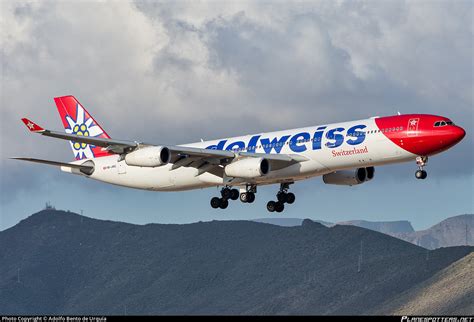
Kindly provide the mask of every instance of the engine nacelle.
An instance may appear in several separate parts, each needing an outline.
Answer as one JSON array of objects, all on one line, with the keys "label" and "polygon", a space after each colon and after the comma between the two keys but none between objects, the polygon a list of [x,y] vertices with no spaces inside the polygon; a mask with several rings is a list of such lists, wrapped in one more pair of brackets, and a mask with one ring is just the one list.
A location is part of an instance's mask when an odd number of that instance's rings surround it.
[{"label": "engine nacelle", "polygon": [[375,168],[373,167],[367,167],[366,169],[367,173],[367,177],[366,181],[369,181],[373,179],[375,174]]},{"label": "engine nacelle", "polygon": [[125,160],[126,164],[130,166],[149,167],[156,167],[160,166],[165,165],[170,162],[171,157],[171,153],[167,147],[160,146],[147,147],[139,149],[130,153],[125,156]]},{"label": "engine nacelle", "polygon": [[327,174],[323,175],[323,179],[324,183],[328,184],[341,185],[347,185],[351,186],[360,184],[370,180],[374,178],[375,171],[374,167],[370,167],[366,168],[359,168],[352,170],[345,170],[337,171]]},{"label": "engine nacelle", "polygon": [[224,169],[225,174],[230,177],[247,178],[255,178],[263,176],[270,172],[270,164],[268,160],[264,158],[244,158],[227,165]]}]

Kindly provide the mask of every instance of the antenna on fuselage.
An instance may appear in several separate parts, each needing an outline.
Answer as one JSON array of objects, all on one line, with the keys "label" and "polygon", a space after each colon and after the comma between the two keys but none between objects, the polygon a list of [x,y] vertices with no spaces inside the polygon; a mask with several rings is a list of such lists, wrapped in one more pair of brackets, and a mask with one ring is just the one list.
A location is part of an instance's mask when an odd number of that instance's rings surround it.
[{"label": "antenna on fuselage", "polygon": [[402,115],[401,114],[398,110],[397,113],[398,115]]}]

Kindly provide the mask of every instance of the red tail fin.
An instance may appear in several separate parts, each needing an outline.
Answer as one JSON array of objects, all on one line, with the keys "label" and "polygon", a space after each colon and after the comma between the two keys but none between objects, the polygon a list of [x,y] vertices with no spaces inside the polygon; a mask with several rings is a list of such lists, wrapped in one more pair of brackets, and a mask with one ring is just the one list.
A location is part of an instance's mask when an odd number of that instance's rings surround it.
[{"label": "red tail fin", "polygon": [[[63,96],[54,98],[56,105],[66,132],[66,133],[87,136],[103,138],[111,138],[77,100],[74,96]],[[77,160],[88,158],[93,158],[111,155],[109,151],[104,151],[101,147],[70,141],[74,155]]]}]

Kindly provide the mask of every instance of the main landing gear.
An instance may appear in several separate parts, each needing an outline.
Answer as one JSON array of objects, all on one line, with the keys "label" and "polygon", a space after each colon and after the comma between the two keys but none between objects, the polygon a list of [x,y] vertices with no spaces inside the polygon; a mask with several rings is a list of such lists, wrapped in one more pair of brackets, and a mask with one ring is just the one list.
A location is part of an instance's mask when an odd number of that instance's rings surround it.
[{"label": "main landing gear", "polygon": [[221,198],[217,197],[213,197],[210,202],[212,208],[217,209],[217,208],[226,209],[229,203],[229,199],[232,200],[236,200],[240,198],[241,202],[246,203],[252,203],[255,201],[256,185],[247,185],[246,188],[243,188],[240,193],[239,190],[227,187],[222,188],[221,193]]},{"label": "main landing gear", "polygon": [[225,209],[227,208],[229,203],[228,201],[229,199],[234,200],[238,199],[239,197],[239,191],[236,189],[232,189],[228,187],[224,187],[221,191],[221,198],[215,197],[212,198],[210,202],[212,208],[216,209],[218,208]]},{"label": "main landing gear", "polygon": [[277,194],[277,200],[279,201],[269,201],[267,204],[267,210],[270,212],[275,212],[275,211],[279,213],[283,211],[284,209],[284,203],[293,204],[295,200],[295,196],[292,192],[288,192],[290,183],[281,183],[279,192]]},{"label": "main landing gear", "polygon": [[252,203],[255,201],[256,185],[247,185],[244,191],[240,193],[240,198],[241,202],[246,203]]},{"label": "main landing gear", "polygon": [[426,164],[428,161],[428,157],[426,156],[420,156],[416,158],[416,162],[418,166],[419,169],[415,172],[415,177],[418,179],[426,179],[427,177],[427,172],[423,169]]}]

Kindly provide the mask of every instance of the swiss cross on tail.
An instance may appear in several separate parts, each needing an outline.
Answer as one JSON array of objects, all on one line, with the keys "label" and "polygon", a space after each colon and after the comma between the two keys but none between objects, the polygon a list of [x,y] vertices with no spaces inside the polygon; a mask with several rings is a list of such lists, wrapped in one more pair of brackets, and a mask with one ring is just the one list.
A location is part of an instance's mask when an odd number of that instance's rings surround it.
[{"label": "swiss cross on tail", "polygon": [[409,119],[407,127],[408,130],[407,135],[410,136],[414,136],[418,135],[419,118],[412,118],[414,119]]},{"label": "swiss cross on tail", "polygon": [[[110,137],[93,118],[77,100],[74,96],[64,96],[55,98],[54,99],[66,133],[81,136],[103,138],[109,139]],[[71,146],[76,160],[99,157],[108,155],[112,155],[108,151],[104,151],[102,147],[95,146],[87,143],[70,141]]]}]

